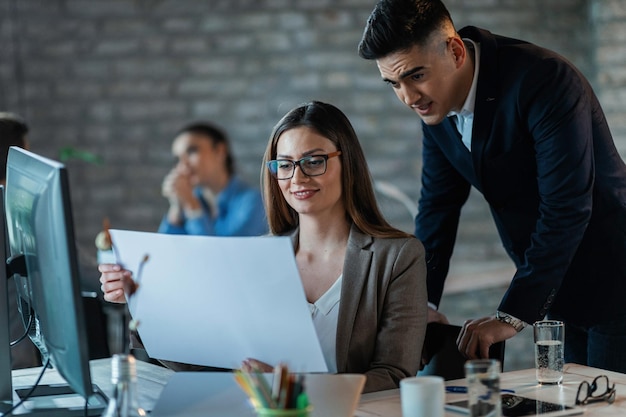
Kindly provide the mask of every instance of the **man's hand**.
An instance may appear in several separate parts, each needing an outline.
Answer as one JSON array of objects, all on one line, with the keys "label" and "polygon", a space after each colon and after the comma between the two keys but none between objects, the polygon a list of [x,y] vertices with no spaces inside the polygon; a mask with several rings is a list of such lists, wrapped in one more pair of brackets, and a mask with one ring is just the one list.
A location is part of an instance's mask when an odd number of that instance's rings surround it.
[{"label": "man's hand", "polygon": [[498,342],[511,338],[518,333],[510,324],[504,323],[496,319],[494,316],[471,320],[467,320],[464,324],[457,340],[458,350],[469,359],[488,358],[490,346]]}]

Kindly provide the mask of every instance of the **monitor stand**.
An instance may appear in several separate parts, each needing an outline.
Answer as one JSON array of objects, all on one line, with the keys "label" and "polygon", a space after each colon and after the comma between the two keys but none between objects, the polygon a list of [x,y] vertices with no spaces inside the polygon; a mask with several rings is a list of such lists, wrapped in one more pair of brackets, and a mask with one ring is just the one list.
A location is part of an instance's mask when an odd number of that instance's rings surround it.
[{"label": "monitor stand", "polygon": [[88,410],[85,414],[85,398],[76,393],[66,384],[56,384],[50,385],[40,384],[35,389],[33,393],[28,396],[33,387],[17,387],[15,390],[15,403],[22,400],[27,396],[22,405],[12,412],[12,415],[19,416],[48,417],[69,417],[92,416],[101,416],[106,408],[108,403],[108,398],[95,384],[93,388],[95,393],[88,399]]}]

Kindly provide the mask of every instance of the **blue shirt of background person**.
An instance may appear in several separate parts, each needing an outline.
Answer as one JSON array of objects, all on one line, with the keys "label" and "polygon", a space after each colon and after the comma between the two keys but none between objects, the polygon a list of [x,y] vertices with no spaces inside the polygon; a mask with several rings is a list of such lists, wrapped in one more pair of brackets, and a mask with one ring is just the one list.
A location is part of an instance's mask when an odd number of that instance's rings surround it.
[{"label": "blue shirt of background person", "polygon": [[231,154],[227,136],[222,130],[208,123],[193,123],[181,129],[173,141],[172,152],[179,162],[164,179],[162,189],[163,195],[169,200],[170,206],[159,227],[158,231],[162,233],[176,234],[227,236],[255,236],[267,233],[268,227],[261,196],[259,190],[250,187],[235,175],[233,158]]},{"label": "blue shirt of background person", "polygon": [[238,178],[234,177],[217,197],[216,205],[218,213],[214,219],[211,215],[210,203],[203,197],[201,187],[197,187],[194,192],[202,207],[201,215],[196,217],[184,218],[182,225],[176,225],[169,223],[166,216],[164,217],[159,228],[159,232],[171,234],[205,235],[224,236],[249,236],[265,234],[267,231],[267,227],[262,200],[258,191],[248,186]]}]

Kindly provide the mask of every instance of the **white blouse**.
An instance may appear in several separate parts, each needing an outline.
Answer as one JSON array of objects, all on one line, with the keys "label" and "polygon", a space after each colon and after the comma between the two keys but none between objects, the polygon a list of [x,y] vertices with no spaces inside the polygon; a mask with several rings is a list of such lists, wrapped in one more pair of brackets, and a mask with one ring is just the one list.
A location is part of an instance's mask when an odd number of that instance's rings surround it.
[{"label": "white blouse", "polygon": [[336,337],[341,291],[342,274],[333,284],[314,304],[308,303],[310,308],[314,325],[328,369],[329,373],[337,373],[336,354]]}]

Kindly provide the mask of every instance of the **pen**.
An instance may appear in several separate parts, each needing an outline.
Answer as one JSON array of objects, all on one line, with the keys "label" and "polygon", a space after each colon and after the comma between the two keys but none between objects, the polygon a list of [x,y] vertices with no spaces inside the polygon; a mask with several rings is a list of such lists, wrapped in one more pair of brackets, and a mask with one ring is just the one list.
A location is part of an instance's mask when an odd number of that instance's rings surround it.
[{"label": "pen", "polygon": [[[446,386],[446,392],[451,393],[467,393],[469,389],[465,386]],[[514,390],[506,389],[501,389],[500,392],[510,393],[514,393],[515,391]]]}]

